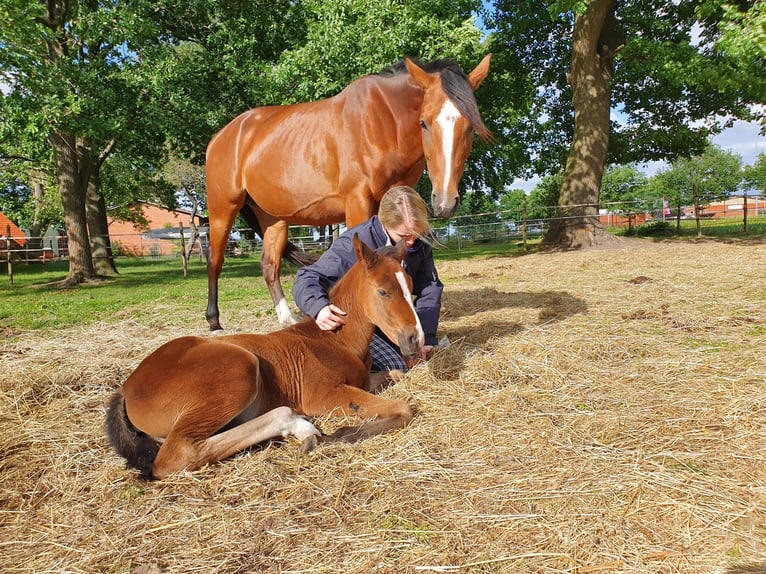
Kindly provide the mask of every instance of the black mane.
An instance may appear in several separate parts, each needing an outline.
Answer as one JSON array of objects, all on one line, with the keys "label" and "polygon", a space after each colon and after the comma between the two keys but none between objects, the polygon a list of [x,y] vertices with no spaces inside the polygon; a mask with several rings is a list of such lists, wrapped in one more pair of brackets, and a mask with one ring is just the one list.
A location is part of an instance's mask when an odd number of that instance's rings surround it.
[{"label": "black mane", "polygon": [[[439,73],[441,80],[442,88],[450,100],[469,121],[471,126],[483,140],[492,140],[492,134],[484,124],[477,106],[474,94],[466,75],[453,60],[445,59],[439,59],[428,62],[423,62],[413,58],[412,61],[429,74]],[[376,75],[383,77],[392,77],[408,73],[404,60],[400,60],[386,68]]]}]

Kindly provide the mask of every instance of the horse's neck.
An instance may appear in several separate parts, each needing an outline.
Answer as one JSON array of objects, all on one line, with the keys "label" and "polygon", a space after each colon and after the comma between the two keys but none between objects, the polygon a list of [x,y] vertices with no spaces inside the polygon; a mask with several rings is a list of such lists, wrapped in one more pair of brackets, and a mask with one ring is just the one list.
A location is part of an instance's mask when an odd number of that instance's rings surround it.
[{"label": "horse's neck", "polygon": [[339,343],[361,358],[366,356],[376,326],[370,321],[365,311],[359,303],[356,286],[358,282],[355,277],[357,271],[353,267],[335,287],[331,295],[332,303],[347,313],[347,322],[337,333]]}]

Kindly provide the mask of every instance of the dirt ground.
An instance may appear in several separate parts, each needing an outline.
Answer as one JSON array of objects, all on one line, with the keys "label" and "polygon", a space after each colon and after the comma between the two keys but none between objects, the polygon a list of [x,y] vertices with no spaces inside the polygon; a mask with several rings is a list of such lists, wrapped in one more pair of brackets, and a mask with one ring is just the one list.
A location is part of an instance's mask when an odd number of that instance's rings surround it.
[{"label": "dirt ground", "polygon": [[[102,428],[106,399],[146,354],[174,336],[206,333],[203,315],[179,316],[158,305],[154,319],[137,321],[129,316],[60,333],[35,332],[7,334],[0,344],[0,568],[3,572],[132,573],[383,573],[448,572],[471,573],[694,573],[749,574],[766,571],[766,242],[681,242],[624,241],[608,249],[443,262],[439,267],[445,290],[441,331],[452,343],[383,393],[408,400],[418,413],[408,428],[351,445],[323,445],[311,455],[301,455],[296,441],[274,444],[162,482],[142,482],[107,445]],[[222,302],[224,324],[231,330],[267,332],[277,327],[269,316]],[[316,423],[327,433],[338,423],[327,418]]]}]

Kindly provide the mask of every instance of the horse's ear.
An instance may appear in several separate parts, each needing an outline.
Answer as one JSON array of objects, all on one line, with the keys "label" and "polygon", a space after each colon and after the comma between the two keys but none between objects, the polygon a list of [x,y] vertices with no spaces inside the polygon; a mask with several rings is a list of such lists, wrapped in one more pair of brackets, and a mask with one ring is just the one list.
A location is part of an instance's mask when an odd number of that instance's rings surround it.
[{"label": "horse's ear", "polygon": [[409,58],[405,57],[404,59],[406,67],[411,77],[421,88],[426,89],[435,81],[435,78],[430,75],[424,70]]},{"label": "horse's ear", "polygon": [[492,55],[490,52],[481,61],[476,67],[475,69],[468,74],[468,80],[473,90],[475,91],[487,76],[489,71],[490,60]]},{"label": "horse's ear", "polygon": [[357,232],[353,237],[353,241],[354,249],[357,261],[365,261],[368,267],[372,266],[376,261],[376,257],[375,252],[360,239]]},{"label": "horse's ear", "polygon": [[391,252],[391,256],[395,259],[401,263],[404,260],[408,253],[407,246],[405,241],[400,241],[395,245],[395,249]]}]

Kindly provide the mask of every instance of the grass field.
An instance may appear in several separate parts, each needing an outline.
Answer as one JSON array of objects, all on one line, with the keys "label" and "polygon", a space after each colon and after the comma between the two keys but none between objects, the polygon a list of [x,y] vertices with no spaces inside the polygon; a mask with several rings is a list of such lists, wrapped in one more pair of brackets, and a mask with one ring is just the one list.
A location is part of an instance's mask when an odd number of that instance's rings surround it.
[{"label": "grass field", "polygon": [[[383,393],[408,400],[418,413],[409,428],[352,445],[330,444],[302,457],[295,442],[277,443],[162,482],[141,482],[108,447],[102,429],[105,402],[142,358],[168,339],[185,334],[206,335],[204,267],[197,261],[185,280],[177,262],[124,262],[118,279],[70,291],[44,286],[66,270],[49,268],[17,273],[15,286],[0,285],[0,570],[4,572],[225,573],[384,573],[449,572],[472,573],[690,573],[753,574],[766,571],[766,243],[756,238],[692,241],[622,240],[613,247],[582,252],[545,254],[491,246],[471,252],[440,252],[438,265],[445,289],[441,331],[453,344]],[[269,332],[277,327],[266,290],[251,261],[228,259],[221,284],[222,322],[229,331]],[[316,425],[330,433],[341,421],[321,418]]]}]

